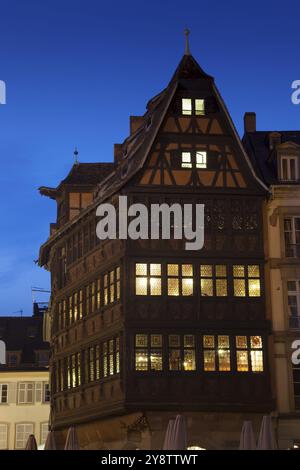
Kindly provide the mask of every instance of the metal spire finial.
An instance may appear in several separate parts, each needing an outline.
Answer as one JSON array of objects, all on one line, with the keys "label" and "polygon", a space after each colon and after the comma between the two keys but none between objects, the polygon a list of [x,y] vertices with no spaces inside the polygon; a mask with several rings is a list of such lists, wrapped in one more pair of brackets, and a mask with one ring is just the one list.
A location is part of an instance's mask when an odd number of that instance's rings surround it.
[{"label": "metal spire finial", "polygon": [[189,37],[190,31],[188,28],[185,28],[184,32],[185,36],[185,55],[190,55],[189,41]]},{"label": "metal spire finial", "polygon": [[78,164],[78,152],[77,147],[75,147],[74,152],[75,165],[76,164]]}]

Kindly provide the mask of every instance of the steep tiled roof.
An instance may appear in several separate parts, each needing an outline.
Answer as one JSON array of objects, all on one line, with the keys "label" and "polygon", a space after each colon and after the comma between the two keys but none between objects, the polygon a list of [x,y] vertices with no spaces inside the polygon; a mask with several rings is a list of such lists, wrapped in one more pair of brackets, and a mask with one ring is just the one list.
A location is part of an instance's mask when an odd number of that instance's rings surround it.
[{"label": "steep tiled roof", "polygon": [[[21,361],[17,368],[36,367],[36,362],[35,351],[40,350],[49,350],[49,343],[43,341],[43,316],[21,317],[13,317],[5,316],[0,318],[0,340],[4,341],[6,345],[6,351],[21,351]],[[4,365],[0,365],[0,371],[8,367]]]},{"label": "steep tiled roof", "polygon": [[256,171],[259,177],[268,185],[278,183],[277,172],[277,163],[275,158],[272,158],[272,152],[269,145],[269,138],[270,134],[275,132],[281,135],[281,144],[288,142],[292,142],[300,146],[300,131],[279,131],[263,131],[249,132],[245,134],[242,141]]}]

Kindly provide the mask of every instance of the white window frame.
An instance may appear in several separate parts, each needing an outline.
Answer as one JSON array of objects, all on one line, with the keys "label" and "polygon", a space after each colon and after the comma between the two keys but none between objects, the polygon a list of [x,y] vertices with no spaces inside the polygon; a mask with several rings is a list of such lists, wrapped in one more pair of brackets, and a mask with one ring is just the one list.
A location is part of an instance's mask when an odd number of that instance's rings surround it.
[{"label": "white window frame", "polygon": [[[8,402],[8,393],[9,387],[8,383],[0,383],[0,404],[7,404]],[[6,399],[4,402],[3,398],[4,392],[3,387],[6,386]]]},{"label": "white window frame", "polygon": [[[34,382],[19,382],[18,385],[18,404],[33,404],[34,402],[35,385]],[[32,394],[32,400],[28,400],[28,397],[30,391]],[[22,400],[21,401],[20,396],[23,391],[24,393],[24,400]]]},{"label": "white window frame", "polygon": [[194,167],[197,169],[206,169],[207,167],[207,151],[199,150],[195,151],[182,151],[181,154],[181,168],[186,168],[191,169]]},{"label": "white window frame", "polygon": [[[0,450],[7,450],[8,448],[8,424],[6,423],[0,423]],[[5,437],[2,437],[3,433]]]},{"label": "white window frame", "polygon": [[181,104],[182,106],[182,115],[192,115],[192,99],[190,98],[182,98]]},{"label": "white window frame", "polygon": [[181,101],[181,114],[184,116],[190,116],[192,115],[201,116],[205,115],[205,99],[203,98],[182,98]]},{"label": "white window frame", "polygon": [[[281,180],[284,181],[297,181],[298,179],[298,158],[295,156],[281,156],[280,163],[281,161]],[[292,178],[291,175],[291,160],[294,160],[295,162],[295,178]],[[283,173],[284,175],[283,168],[283,162],[286,161],[287,169],[287,178],[284,178]]]},{"label": "white window frame", "polygon": [[[43,385],[43,403],[50,403],[50,383],[48,382],[44,382]],[[46,389],[48,386],[49,396],[49,400],[46,400]]]},{"label": "white window frame", "polygon": [[[289,312],[290,329],[291,328],[295,328],[296,329],[300,328],[300,279],[288,279],[287,282],[287,304]],[[296,301],[297,315],[291,315],[291,313],[289,307],[289,297],[291,296],[296,297]],[[296,286],[296,290],[289,290],[288,283],[290,282],[295,282]],[[295,321],[295,326],[293,326],[293,322],[290,320],[294,319]]]},{"label": "white window frame", "polygon": [[[30,434],[34,434],[34,424],[29,422],[23,422],[21,423],[16,423],[15,428],[15,449],[23,449],[24,451],[29,436]],[[20,437],[20,433],[21,435],[23,437]]]},{"label": "white window frame", "polygon": [[[286,252],[287,252],[286,237],[286,233],[291,233],[292,243],[290,244],[294,247],[295,251],[293,249],[293,256],[287,256],[289,257],[298,257],[297,252],[298,254],[296,246],[297,245],[296,240],[296,231],[297,233],[295,222],[296,219],[300,219],[300,215],[298,216],[299,215],[295,216],[288,216],[284,217],[283,223],[284,237],[285,254],[287,257]],[[289,231],[285,230],[285,220],[291,220],[291,231]],[[299,248],[299,254],[300,252],[300,246]]]},{"label": "white window frame", "polygon": [[49,423],[47,422],[43,422],[45,423],[41,423],[40,428],[40,443],[41,445],[45,444],[49,430]]}]

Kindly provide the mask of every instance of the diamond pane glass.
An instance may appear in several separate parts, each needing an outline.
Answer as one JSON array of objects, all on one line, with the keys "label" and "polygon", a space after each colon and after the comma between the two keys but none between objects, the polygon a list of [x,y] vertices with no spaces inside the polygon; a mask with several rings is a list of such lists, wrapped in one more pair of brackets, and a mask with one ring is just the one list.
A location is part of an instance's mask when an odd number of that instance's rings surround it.
[{"label": "diamond pane glass", "polygon": [[242,297],[246,296],[245,285],[245,280],[243,279],[234,279],[234,296],[241,297]]},{"label": "diamond pane glass", "polygon": [[259,279],[260,274],[259,270],[259,266],[257,265],[249,265],[248,268],[248,277],[258,277]]},{"label": "diamond pane glass", "polygon": [[136,295],[147,295],[147,278],[145,277],[138,277],[140,278],[136,278]]},{"label": "diamond pane glass", "polygon": [[161,264],[150,264],[150,275],[153,276],[160,276],[161,274]]},{"label": "diamond pane glass", "polygon": [[212,277],[212,265],[201,265],[200,268],[200,276],[203,277]]},{"label": "diamond pane glass", "polygon": [[225,279],[217,279],[216,282],[216,295],[219,296],[227,296],[227,280]]},{"label": "diamond pane glass", "polygon": [[147,264],[143,263],[136,263],[136,275],[146,276],[147,274]]},{"label": "diamond pane glass", "polygon": [[183,264],[182,267],[182,276],[185,277],[193,277],[193,265],[189,264]]},{"label": "diamond pane glass", "polygon": [[161,295],[161,279],[159,278],[150,278],[150,295],[154,295],[153,296],[157,295]]},{"label": "diamond pane glass", "polygon": [[193,295],[193,279],[191,278],[183,278],[182,281],[182,295],[185,296]]},{"label": "diamond pane glass", "polygon": [[252,297],[256,297],[260,296],[260,280],[258,279],[249,279],[248,282],[248,286],[249,296]]},{"label": "diamond pane glass", "polygon": [[216,265],[216,277],[225,277],[227,276],[227,272],[226,265]]},{"label": "diamond pane glass", "polygon": [[201,296],[213,296],[213,283],[212,279],[201,279],[200,283],[201,287]]},{"label": "diamond pane glass", "polygon": [[245,277],[245,267],[242,265],[234,265],[233,268],[233,276],[236,277]]},{"label": "diamond pane glass", "polygon": [[178,276],[179,272],[178,264],[168,264],[167,267],[167,272],[168,276]]},{"label": "diamond pane glass", "polygon": [[169,278],[168,281],[168,295],[173,296],[178,296],[179,294],[179,280],[176,278]]}]

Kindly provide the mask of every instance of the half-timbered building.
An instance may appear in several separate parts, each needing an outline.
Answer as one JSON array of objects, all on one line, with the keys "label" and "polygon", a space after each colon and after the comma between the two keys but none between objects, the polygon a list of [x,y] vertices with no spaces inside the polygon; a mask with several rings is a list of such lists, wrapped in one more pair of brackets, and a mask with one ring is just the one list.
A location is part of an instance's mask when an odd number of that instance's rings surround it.
[{"label": "half-timbered building", "polygon": [[[114,145],[114,163],[75,163],[66,179],[57,188],[41,187],[39,191],[57,202],[57,222],[51,225],[50,236],[40,249],[39,264],[51,271],[52,293],[51,305],[52,373],[52,426],[63,441],[69,425],[76,425],[82,448],[162,448],[168,420],[181,412],[187,417],[189,445],[211,449],[236,447],[244,419],[252,419],[255,429],[259,427],[262,416],[273,409],[268,352],[270,325],[266,316],[264,271],[263,206],[267,188],[257,175],[242,145],[229,113],[212,77],[203,71],[187,49],[167,87],[148,102],[145,115],[130,117],[130,134],[123,143]],[[205,238],[203,250],[185,250],[185,239],[109,239],[100,241],[96,235],[96,210],[100,203],[109,202],[117,207],[119,195],[126,195],[130,204],[205,204]]]}]

